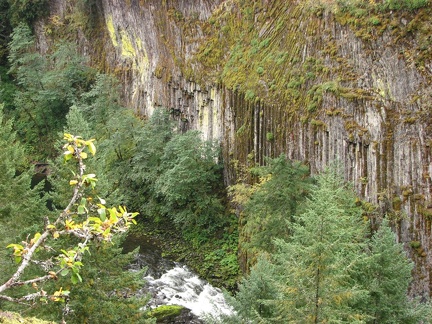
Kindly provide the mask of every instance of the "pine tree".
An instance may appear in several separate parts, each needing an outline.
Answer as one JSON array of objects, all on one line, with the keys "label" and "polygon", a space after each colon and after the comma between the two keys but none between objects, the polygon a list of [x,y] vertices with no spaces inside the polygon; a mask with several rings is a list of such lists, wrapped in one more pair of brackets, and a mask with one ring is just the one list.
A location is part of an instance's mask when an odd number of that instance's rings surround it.
[{"label": "pine tree", "polygon": [[157,221],[164,219],[160,210],[160,201],[156,194],[155,184],[161,173],[161,161],[165,147],[174,135],[173,125],[166,110],[160,109],[156,109],[148,122],[138,129],[135,135],[136,149],[130,162],[130,168],[129,172],[125,172],[121,183],[122,189],[126,194],[130,205],[142,211],[142,214]]},{"label": "pine tree", "polygon": [[33,150],[33,155],[40,159],[54,156],[55,152],[49,150],[57,138],[57,132],[61,131],[65,122],[65,117],[70,107],[80,100],[80,96],[88,90],[93,81],[94,70],[86,66],[84,58],[78,54],[75,46],[69,43],[61,42],[54,48],[52,53],[41,54],[36,51],[35,40],[29,27],[22,24],[14,29],[9,47],[9,56],[10,68],[9,73],[15,80],[18,86],[14,94],[14,98],[16,125],[21,140],[30,145]]},{"label": "pine tree", "polygon": [[337,173],[335,168],[331,168],[317,177],[317,185],[313,188],[310,199],[306,202],[305,211],[295,218],[292,228],[293,233],[289,241],[277,240],[276,244],[279,249],[274,256],[275,262],[283,278],[280,283],[280,288],[283,293],[283,298],[277,301],[279,315],[288,322],[301,320],[306,323],[337,322],[353,323],[362,319],[362,314],[350,307],[351,303],[362,296],[364,292],[358,289],[351,278],[350,269],[356,264],[362,252],[364,236],[366,227],[362,220],[360,208],[355,206],[355,196],[353,192]]},{"label": "pine tree", "polygon": [[384,220],[377,231],[373,236],[369,245],[366,257],[357,265],[357,280],[368,292],[368,297],[356,306],[363,312],[369,314],[371,318],[370,323],[419,323],[429,318],[431,310],[429,304],[419,304],[417,300],[409,298],[407,294],[409,285],[412,279],[411,272],[413,268],[413,264],[407,257],[401,244],[397,244],[395,235],[391,230],[387,220]]},{"label": "pine tree", "polygon": [[23,229],[31,227],[34,224],[42,224],[42,215],[47,215],[46,203],[45,199],[41,195],[41,184],[32,188],[32,182],[33,172],[30,167],[29,162],[24,146],[19,142],[13,129],[13,125],[11,120],[5,120],[3,113],[3,107],[0,103],[0,168],[3,172],[0,172],[0,276],[0,282],[10,274],[14,267],[13,261],[7,256],[6,245],[12,241],[26,239],[20,235]]},{"label": "pine tree", "polygon": [[308,168],[300,163],[288,160],[284,155],[274,159],[268,159],[268,166],[257,168],[252,171],[260,177],[261,181],[255,191],[244,205],[244,209],[242,217],[245,222],[242,232],[242,236],[246,238],[250,237],[250,242],[245,243],[245,248],[249,250],[256,250],[260,251],[273,252],[273,239],[278,238],[288,239],[289,235],[289,224],[293,221],[292,217],[296,214],[298,207],[305,198],[311,181]]},{"label": "pine tree", "polygon": [[276,284],[277,280],[276,281],[277,274],[274,266],[265,257],[261,256],[251,270],[250,274],[241,281],[238,291],[231,303],[236,312],[230,322],[234,322],[234,318],[237,318],[237,322],[252,321],[256,323],[275,320],[275,317],[277,313],[273,301],[280,296],[280,292]]},{"label": "pine tree", "polygon": [[222,183],[221,174],[221,165],[215,162],[219,154],[218,148],[214,143],[202,141],[199,131],[190,131],[184,134],[176,134],[165,146],[160,165],[161,173],[155,184],[156,193],[162,200],[161,210],[164,215],[170,217],[179,228],[202,232],[211,232],[220,224],[224,209],[218,195],[217,183]]}]

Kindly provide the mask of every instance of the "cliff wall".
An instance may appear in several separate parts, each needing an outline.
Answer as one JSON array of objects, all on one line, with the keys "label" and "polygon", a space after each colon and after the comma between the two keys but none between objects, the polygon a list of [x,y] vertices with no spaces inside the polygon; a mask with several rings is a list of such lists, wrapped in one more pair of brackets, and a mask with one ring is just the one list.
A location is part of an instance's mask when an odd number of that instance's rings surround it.
[{"label": "cliff wall", "polygon": [[125,102],[141,116],[149,116],[156,107],[167,107],[182,129],[200,129],[205,138],[220,140],[223,150],[227,185],[244,176],[246,167],[263,162],[265,157],[285,154],[290,158],[303,161],[309,165],[312,173],[316,173],[335,159],[343,163],[346,179],[353,182],[369,211],[366,216],[375,221],[378,213],[385,213],[394,220],[394,228],[416,265],[412,295],[428,295],[432,289],[432,245],[431,236],[432,204],[430,176],[432,172],[431,157],[432,135],[430,123],[432,66],[432,11],[429,7],[417,10],[369,11],[340,10],[329,1],[316,1],[313,5],[307,1],[284,1],[200,0],[196,1],[116,0],[97,0],[89,7],[80,8],[78,0],[67,6],[60,1],[52,0],[52,18],[38,25],[39,44],[46,47],[57,30],[65,30],[64,25],[75,26],[72,30],[84,53],[90,56],[93,63],[108,72],[116,74],[123,83]]}]

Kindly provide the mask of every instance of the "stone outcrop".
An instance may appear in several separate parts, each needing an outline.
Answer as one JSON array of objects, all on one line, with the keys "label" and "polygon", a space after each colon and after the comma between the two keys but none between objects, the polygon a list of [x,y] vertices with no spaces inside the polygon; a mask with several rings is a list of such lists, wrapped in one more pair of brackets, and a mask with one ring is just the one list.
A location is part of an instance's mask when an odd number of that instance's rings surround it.
[{"label": "stone outcrop", "polygon": [[[215,139],[221,142],[224,157],[226,182],[231,185],[249,166],[264,162],[265,157],[285,154],[290,158],[303,161],[309,165],[312,173],[318,172],[335,159],[344,166],[346,180],[352,181],[370,211],[367,216],[375,221],[378,214],[386,213],[393,220],[394,228],[416,265],[412,295],[430,295],[432,287],[432,247],[431,234],[432,204],[430,176],[432,172],[431,157],[432,134],[430,125],[432,68],[431,61],[431,9],[363,13],[343,12],[328,5],[312,5],[305,1],[282,1],[199,0],[195,1],[113,0],[97,0],[92,11],[94,27],[89,31],[77,29],[77,39],[94,64],[118,76],[124,87],[125,102],[141,116],[149,116],[156,107],[166,107],[182,129],[200,129],[205,139]],[[61,1],[53,0],[53,16],[66,17],[69,9],[61,5]],[[45,26],[39,26],[40,45],[50,42],[43,32]]]}]

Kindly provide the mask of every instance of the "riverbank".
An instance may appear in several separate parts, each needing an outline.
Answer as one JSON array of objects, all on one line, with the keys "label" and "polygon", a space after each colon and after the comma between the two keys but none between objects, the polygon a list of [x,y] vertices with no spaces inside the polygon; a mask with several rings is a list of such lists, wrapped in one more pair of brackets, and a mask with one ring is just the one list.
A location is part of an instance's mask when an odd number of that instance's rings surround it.
[{"label": "riverbank", "polygon": [[142,246],[151,243],[159,249],[158,253],[164,258],[176,262],[180,262],[186,265],[213,286],[233,292],[237,289],[237,283],[240,277],[240,272],[237,259],[238,236],[236,232],[237,224],[232,224],[219,231],[216,236],[211,238],[198,240],[185,239],[172,223],[166,222],[154,222],[151,220],[142,218],[138,220],[138,225],[133,227],[128,236],[125,252],[129,251],[138,246]]}]

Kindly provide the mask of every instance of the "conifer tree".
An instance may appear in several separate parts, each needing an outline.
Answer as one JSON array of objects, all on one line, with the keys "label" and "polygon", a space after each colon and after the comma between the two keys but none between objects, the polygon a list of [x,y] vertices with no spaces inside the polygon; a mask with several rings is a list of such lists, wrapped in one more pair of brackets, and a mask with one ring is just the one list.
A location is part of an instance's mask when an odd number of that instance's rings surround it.
[{"label": "conifer tree", "polygon": [[[265,305],[272,305],[275,310],[272,318],[266,321],[273,323],[292,323],[300,322],[307,323],[340,322],[353,323],[362,321],[365,317],[361,312],[351,306],[353,302],[364,297],[365,292],[357,287],[352,277],[351,270],[359,261],[364,247],[364,240],[366,227],[362,220],[361,209],[355,205],[355,195],[338,174],[334,167],[317,176],[317,184],[312,186],[310,195],[300,213],[293,217],[293,221],[289,225],[291,233],[288,239],[275,239],[276,249],[272,256],[274,286],[278,293],[261,302]],[[248,280],[257,281],[254,267]],[[246,288],[256,286],[253,282],[242,285]],[[249,303],[253,305],[253,299],[249,298]],[[248,296],[244,292],[241,296]]]},{"label": "conifer tree", "polygon": [[88,90],[93,81],[94,70],[86,66],[84,58],[78,54],[75,46],[69,43],[61,42],[55,46],[52,52],[42,55],[36,51],[35,39],[29,27],[21,24],[14,29],[9,47],[9,56],[10,68],[9,73],[15,80],[18,86],[14,94],[14,100],[16,124],[16,128],[22,141],[29,145],[33,150],[32,154],[40,159],[54,156],[54,152],[49,150],[57,138],[57,134],[63,127],[66,115],[70,107],[79,100],[80,96]]},{"label": "conifer tree", "polygon": [[274,256],[276,266],[283,278],[279,284],[283,295],[281,300],[276,301],[279,315],[288,321],[302,320],[307,323],[336,322],[342,322],[353,323],[362,319],[362,314],[350,306],[352,302],[363,296],[364,292],[356,287],[352,280],[350,270],[358,261],[363,249],[363,242],[366,228],[361,216],[361,209],[355,206],[355,194],[347,186],[334,167],[317,176],[317,184],[313,189],[310,197],[306,203],[304,212],[297,216],[292,226],[292,235],[289,241],[277,240],[278,250]]},{"label": "conifer tree", "polygon": [[220,224],[224,209],[218,195],[218,189],[217,184],[222,182],[221,177],[221,165],[215,162],[219,154],[218,148],[214,143],[202,140],[199,131],[189,131],[184,134],[176,134],[165,146],[160,165],[161,173],[155,184],[156,193],[163,201],[161,210],[163,214],[171,218],[178,227],[187,230],[197,230],[202,233],[206,231],[211,232]]},{"label": "conifer tree", "polygon": [[236,312],[230,322],[246,320],[252,321],[256,323],[274,320],[277,313],[273,301],[279,299],[280,295],[280,291],[276,285],[277,279],[277,275],[275,267],[263,256],[261,256],[253,267],[249,275],[247,276],[240,282],[238,291],[235,297],[231,302]]},{"label": "conifer tree", "polygon": [[419,323],[430,318],[430,305],[427,303],[421,304],[415,299],[410,299],[407,294],[409,285],[412,279],[411,272],[413,268],[413,264],[407,257],[401,244],[397,244],[395,235],[391,230],[387,220],[384,220],[377,231],[373,236],[370,242],[365,258],[358,264],[356,269],[358,282],[368,293],[368,297],[360,302],[357,306],[361,311],[368,314],[372,318],[367,322],[372,323]]},{"label": "conifer tree", "polygon": [[11,241],[26,238],[21,236],[22,230],[42,222],[42,215],[47,214],[45,200],[41,195],[41,184],[32,188],[32,179],[33,173],[31,170],[24,146],[19,142],[13,129],[13,124],[11,120],[5,120],[3,113],[3,107],[0,103],[0,170],[0,215],[0,282],[10,274],[14,268],[13,260],[6,256],[7,255],[5,247]]},{"label": "conifer tree", "polygon": [[245,237],[250,237],[250,242],[246,243],[244,248],[261,251],[273,252],[273,240],[276,238],[282,238],[287,239],[289,236],[289,224],[293,221],[292,217],[296,214],[297,209],[306,196],[311,182],[308,168],[300,163],[288,160],[285,156],[282,155],[274,159],[268,159],[268,165],[264,167],[256,168],[252,172],[261,177],[261,182],[244,206],[243,217],[245,222],[242,235]]}]

